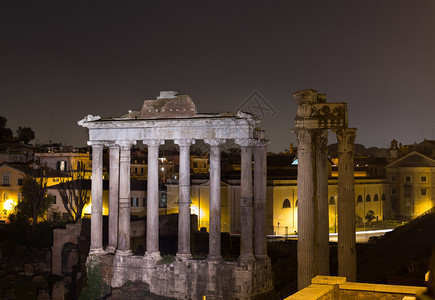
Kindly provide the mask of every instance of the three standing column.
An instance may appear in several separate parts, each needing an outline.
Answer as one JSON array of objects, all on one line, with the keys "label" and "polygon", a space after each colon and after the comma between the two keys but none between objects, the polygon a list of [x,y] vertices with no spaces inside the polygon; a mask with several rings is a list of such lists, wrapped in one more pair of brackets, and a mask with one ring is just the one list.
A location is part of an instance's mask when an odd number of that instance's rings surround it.
[{"label": "three standing column", "polygon": [[103,218],[102,213],[103,191],[103,176],[102,172],[103,168],[103,143],[97,142],[88,142],[88,145],[92,145],[92,170],[91,193],[91,234],[90,255],[97,255],[105,253],[103,249]]},{"label": "three standing column", "polygon": [[178,221],[178,244],[177,257],[181,259],[188,259],[192,257],[190,249],[190,178],[190,145],[194,143],[195,139],[180,139],[173,142],[179,145],[180,149],[179,162],[179,195],[178,204],[179,208]]},{"label": "three standing column", "polygon": [[146,245],[146,254],[157,260],[161,259],[159,248],[159,181],[158,166],[159,146],[164,144],[164,140],[145,140],[142,142],[148,146],[148,166],[147,189],[147,222]]},{"label": "three standing column", "polygon": [[318,231],[315,259],[316,257],[316,264],[317,270],[315,270],[316,275],[322,275],[329,276],[329,221],[328,186],[328,175],[327,164],[328,150],[327,146],[328,136],[328,131],[325,129],[320,129],[316,131],[316,172],[317,196],[317,205]]},{"label": "three standing column", "polygon": [[356,268],[355,213],[354,175],[354,143],[356,135],[356,128],[344,128],[336,131],[338,143],[338,225],[338,275],[346,277],[348,281],[356,281]]},{"label": "three standing column", "polygon": [[298,142],[298,148],[297,152],[298,162],[297,187],[298,209],[298,240],[297,247],[298,269],[298,290],[302,289],[311,284],[311,280],[315,275],[315,246],[317,222],[315,203],[316,189],[314,177],[315,162],[314,157],[313,137],[314,131],[307,129],[294,129]]}]

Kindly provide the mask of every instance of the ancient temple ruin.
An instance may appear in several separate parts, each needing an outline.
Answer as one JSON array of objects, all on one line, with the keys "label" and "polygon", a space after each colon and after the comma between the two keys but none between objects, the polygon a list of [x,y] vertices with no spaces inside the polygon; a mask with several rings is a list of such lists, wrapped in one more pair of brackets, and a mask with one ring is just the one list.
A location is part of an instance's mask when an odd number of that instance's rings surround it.
[{"label": "ancient temple ruin", "polygon": [[293,94],[298,104],[294,130],[297,136],[298,144],[298,175],[297,179],[298,201],[298,289],[302,289],[311,283],[311,279],[317,275],[329,275],[329,240],[328,205],[327,145],[329,128],[336,133],[338,144],[338,264],[338,275],[346,277],[348,281],[356,281],[355,217],[354,174],[354,142],[356,135],[356,128],[348,128],[347,103],[326,103],[326,95],[320,94],[316,90],[308,89],[299,91]]},{"label": "ancient temple ruin", "polygon": [[[115,253],[112,287],[120,287],[128,281],[142,281],[149,284],[151,293],[185,299],[197,299],[203,296],[221,299],[231,298],[246,299],[269,291],[273,288],[272,281],[271,264],[266,251],[266,147],[268,143],[258,126],[261,120],[256,116],[246,113],[198,114],[194,103],[189,96],[169,91],[162,92],[156,100],[145,100],[141,111],[132,111],[119,118],[104,119],[89,115],[77,123],[89,130],[89,144],[92,148],[92,181],[91,236],[90,255],[103,255],[109,252]],[[158,222],[159,217],[158,196],[158,158],[159,148],[166,140],[173,140],[180,148],[179,191],[178,249],[175,262],[170,265],[158,264],[160,260]],[[221,254],[221,243],[220,146],[230,140],[241,146],[240,255],[238,260],[229,262],[223,260]],[[198,139],[210,145],[210,200],[209,253],[206,260],[193,260],[190,247],[190,168],[189,157],[190,146]],[[148,148],[147,210],[146,251],[145,256],[133,256],[130,247],[130,148],[141,140]],[[107,249],[103,248],[102,201],[103,162],[102,155],[104,146],[109,148],[109,186],[109,239]],[[252,153],[254,157],[254,178],[252,178]]]}]

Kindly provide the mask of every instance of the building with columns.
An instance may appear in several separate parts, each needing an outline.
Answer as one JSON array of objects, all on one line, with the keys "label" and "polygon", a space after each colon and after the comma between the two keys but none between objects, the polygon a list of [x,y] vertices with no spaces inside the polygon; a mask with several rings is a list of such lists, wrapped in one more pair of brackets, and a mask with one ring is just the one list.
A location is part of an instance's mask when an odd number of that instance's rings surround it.
[{"label": "building with columns", "polygon": [[[198,114],[195,105],[189,96],[170,91],[161,93],[157,100],[145,100],[141,111],[132,111],[119,118],[103,119],[89,115],[77,123],[89,130],[89,144],[92,148],[91,235],[90,255],[103,255],[109,252],[115,252],[112,286],[118,287],[129,281],[143,281],[149,283],[151,292],[161,295],[184,298],[197,298],[204,296],[223,298],[229,297],[243,299],[267,292],[272,289],[271,265],[266,250],[266,147],[268,142],[264,137],[264,132],[258,129],[260,119],[248,113]],[[159,214],[158,198],[159,186],[159,148],[166,140],[173,140],[179,147],[178,249],[174,266],[170,268],[157,264],[161,259],[159,248],[158,222]],[[221,255],[221,180],[220,145],[232,139],[241,148],[240,219],[240,256],[237,262],[224,262]],[[210,173],[209,254],[205,261],[192,260],[190,245],[190,146],[197,140],[202,140],[210,146]],[[141,140],[148,148],[146,252],[144,256],[133,256],[130,247],[130,148]],[[104,250],[102,238],[103,147],[109,148],[109,244]],[[251,173],[254,161],[254,179]]]}]

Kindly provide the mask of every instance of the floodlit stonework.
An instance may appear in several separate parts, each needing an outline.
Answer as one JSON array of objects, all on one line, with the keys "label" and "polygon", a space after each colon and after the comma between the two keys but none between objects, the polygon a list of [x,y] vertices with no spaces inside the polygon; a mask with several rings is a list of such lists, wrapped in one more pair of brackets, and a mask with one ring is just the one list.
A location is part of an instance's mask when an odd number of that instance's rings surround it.
[{"label": "floodlit stonework", "polygon": [[326,95],[320,94],[316,90],[308,89],[299,91],[293,94],[298,105],[294,131],[297,135],[298,145],[298,173],[297,181],[298,207],[298,289],[302,289],[309,285],[312,278],[317,275],[329,275],[329,245],[327,151],[328,128],[336,133],[338,142],[339,166],[338,175],[338,270],[339,276],[344,276],[352,281],[356,280],[355,216],[354,187],[354,144],[356,128],[348,128],[347,103],[326,103]]},{"label": "floodlit stonework", "polygon": [[[170,91],[162,92],[156,100],[146,100],[141,111],[132,111],[119,118],[103,119],[89,115],[77,123],[89,130],[89,143],[92,147],[92,199],[90,255],[102,255],[115,251],[114,266],[114,273],[111,283],[113,287],[120,287],[129,280],[134,281],[138,280],[148,283],[152,293],[179,298],[189,298],[196,299],[204,296],[223,299],[231,298],[246,299],[268,292],[273,288],[271,264],[266,251],[266,207],[265,203],[266,185],[266,147],[268,142],[264,138],[264,132],[257,128],[261,120],[257,117],[248,113],[198,114],[195,105],[189,96]],[[177,259],[168,265],[162,263],[159,248],[158,223],[159,214],[158,197],[158,156],[159,146],[164,144],[165,140],[173,140],[180,148],[178,243]],[[241,146],[241,185],[240,214],[241,225],[239,261],[234,262],[226,262],[222,260],[220,249],[221,242],[220,181],[220,155],[219,146],[230,139]],[[189,156],[190,146],[197,140],[203,140],[211,146],[210,165],[210,226],[209,244],[210,252],[206,260],[193,260],[190,248],[190,173]],[[130,148],[139,140],[148,146],[147,209],[146,251],[145,256],[133,256],[130,246]],[[117,179],[110,181],[109,216],[109,247],[103,250],[102,233],[102,152],[104,147],[110,147],[110,168],[109,173]],[[252,156],[254,152],[254,178],[252,178]],[[115,185],[119,187],[117,195]]]}]

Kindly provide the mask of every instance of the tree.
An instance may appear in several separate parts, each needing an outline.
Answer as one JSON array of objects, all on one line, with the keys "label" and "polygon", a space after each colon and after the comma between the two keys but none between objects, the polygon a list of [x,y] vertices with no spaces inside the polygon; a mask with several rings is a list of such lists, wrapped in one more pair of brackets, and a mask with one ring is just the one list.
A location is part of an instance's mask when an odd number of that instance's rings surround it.
[{"label": "tree", "polygon": [[9,142],[13,140],[13,133],[11,129],[10,128],[6,128],[7,119],[5,117],[1,116],[0,117],[0,143],[2,143]]},{"label": "tree", "polygon": [[81,218],[84,206],[88,203],[89,199],[88,194],[88,186],[89,180],[86,179],[86,169],[82,163],[79,163],[76,170],[73,170],[70,166],[70,171],[68,172],[70,176],[69,178],[63,178],[60,184],[57,185],[57,189],[62,200],[62,202],[68,214],[69,218],[75,222]]},{"label": "tree", "polygon": [[20,218],[24,218],[27,220],[32,219],[32,230],[33,234],[35,231],[38,217],[43,217],[46,213],[48,209],[52,204],[54,200],[53,195],[47,193],[47,178],[43,177],[37,179],[33,177],[27,177],[23,179],[23,184],[20,189],[21,199],[18,203],[16,207],[16,213]]},{"label": "tree", "polygon": [[29,127],[23,127],[19,126],[17,130],[17,139],[19,142],[23,142],[24,144],[28,144],[29,142],[35,138],[35,134],[33,130]]},{"label": "tree", "polygon": [[366,215],[365,218],[369,223],[376,218],[373,210],[369,210]]}]

